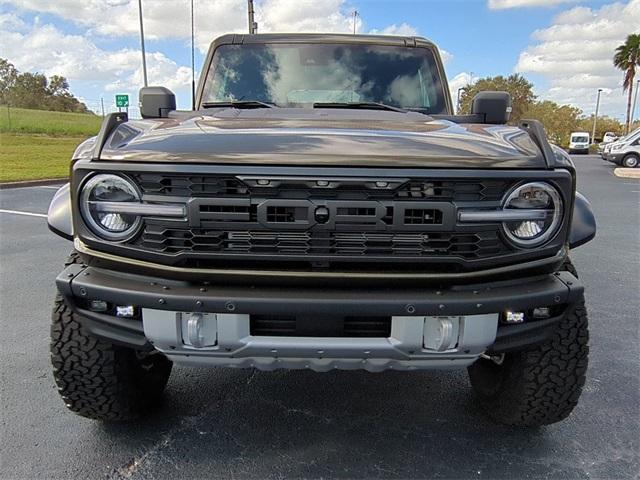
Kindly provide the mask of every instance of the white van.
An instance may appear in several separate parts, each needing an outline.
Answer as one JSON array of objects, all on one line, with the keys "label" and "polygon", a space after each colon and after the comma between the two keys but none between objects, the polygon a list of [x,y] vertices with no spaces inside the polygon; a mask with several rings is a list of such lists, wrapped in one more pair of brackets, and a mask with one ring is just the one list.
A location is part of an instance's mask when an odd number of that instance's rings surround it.
[{"label": "white van", "polygon": [[617,141],[610,144],[606,147],[605,159],[613,163],[629,168],[634,168],[640,166],[640,127]]},{"label": "white van", "polygon": [[574,132],[570,134],[569,153],[582,153],[587,154],[589,151],[590,137],[589,133],[585,132]]}]

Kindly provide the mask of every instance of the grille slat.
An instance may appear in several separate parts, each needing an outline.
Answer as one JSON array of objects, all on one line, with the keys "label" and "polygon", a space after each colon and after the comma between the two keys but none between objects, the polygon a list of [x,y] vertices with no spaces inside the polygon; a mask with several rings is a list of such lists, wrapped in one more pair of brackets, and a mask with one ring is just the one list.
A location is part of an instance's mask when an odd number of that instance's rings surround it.
[{"label": "grille slat", "polygon": [[373,338],[377,337],[384,338],[389,337],[391,333],[391,317],[354,317],[350,316],[338,318],[332,317],[302,317],[279,315],[250,315],[250,334],[254,336],[288,336],[311,337],[332,337]]},{"label": "grille slat", "polygon": [[199,196],[245,196],[258,195],[267,197],[296,198],[307,198],[319,193],[327,197],[335,197],[341,194],[352,195],[352,199],[411,199],[461,201],[499,201],[513,183],[512,179],[488,179],[466,180],[451,179],[435,180],[411,180],[392,190],[370,188],[371,182],[347,182],[343,185],[333,189],[323,188],[308,188],[302,183],[288,183],[285,178],[277,182],[278,187],[249,186],[237,178],[230,176],[140,173],[134,175],[144,194],[180,196],[188,197]]},{"label": "grille slat", "polygon": [[255,254],[294,255],[311,255],[316,254],[342,256],[401,256],[456,255],[471,259],[484,257],[504,251],[505,247],[497,233],[492,231],[478,232],[472,234],[444,233],[414,233],[410,234],[363,232],[346,233],[340,232],[289,232],[255,231],[228,232],[215,230],[187,229],[169,229],[154,225],[147,225],[140,240],[140,245],[146,249],[169,253],[186,252],[194,252],[216,254],[250,253]]}]

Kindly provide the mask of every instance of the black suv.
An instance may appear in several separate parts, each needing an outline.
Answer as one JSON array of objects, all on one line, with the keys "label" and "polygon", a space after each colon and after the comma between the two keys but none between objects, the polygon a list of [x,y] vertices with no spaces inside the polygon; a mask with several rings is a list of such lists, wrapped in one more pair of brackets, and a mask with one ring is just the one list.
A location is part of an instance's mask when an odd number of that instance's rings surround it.
[{"label": "black suv", "polygon": [[504,92],[483,92],[474,99],[471,115],[454,115],[441,59],[435,45],[419,37],[306,35],[227,35],[213,42],[200,78],[194,111],[176,111],[174,95],[162,86],[140,90],[142,121],[118,113],[107,116],[98,135],[82,143],[74,153],[70,182],[57,193],[48,212],[51,230],[73,242],[74,249],[57,281],[59,293],[54,305],[51,352],[56,382],[67,407],[83,416],[105,420],[127,419],[142,413],[163,394],[173,363],[225,367],[309,369],[322,372],[335,369],[400,370],[467,368],[477,397],[495,421],[532,427],[565,419],[578,402],[587,369],[588,331],[582,288],[568,252],[595,236],[595,222],[587,200],[575,191],[575,168],[566,153],[550,145],[536,120],[509,127],[510,97]]}]

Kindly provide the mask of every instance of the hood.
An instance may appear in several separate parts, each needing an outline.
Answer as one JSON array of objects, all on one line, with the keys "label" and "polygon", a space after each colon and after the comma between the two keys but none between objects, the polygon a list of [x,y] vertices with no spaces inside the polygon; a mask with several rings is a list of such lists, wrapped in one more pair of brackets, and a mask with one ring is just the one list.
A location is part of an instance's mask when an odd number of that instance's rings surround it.
[{"label": "hood", "polygon": [[479,124],[458,124],[445,120],[439,120],[419,113],[363,110],[329,109],[272,108],[251,110],[221,109],[173,114],[170,118],[130,121],[119,126],[106,143],[100,160],[165,163],[194,163],[319,166],[470,168],[546,168],[546,163],[539,149],[526,132],[516,127]]}]

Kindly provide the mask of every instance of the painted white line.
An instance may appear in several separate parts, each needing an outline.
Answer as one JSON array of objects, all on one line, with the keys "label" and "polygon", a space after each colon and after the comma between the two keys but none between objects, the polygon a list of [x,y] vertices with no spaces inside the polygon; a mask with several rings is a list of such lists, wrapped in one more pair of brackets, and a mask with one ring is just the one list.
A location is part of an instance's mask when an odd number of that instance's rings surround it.
[{"label": "painted white line", "polygon": [[18,215],[29,216],[45,218],[47,218],[46,214],[35,213],[29,212],[16,211],[12,210],[0,209],[0,213],[5,213]]}]

